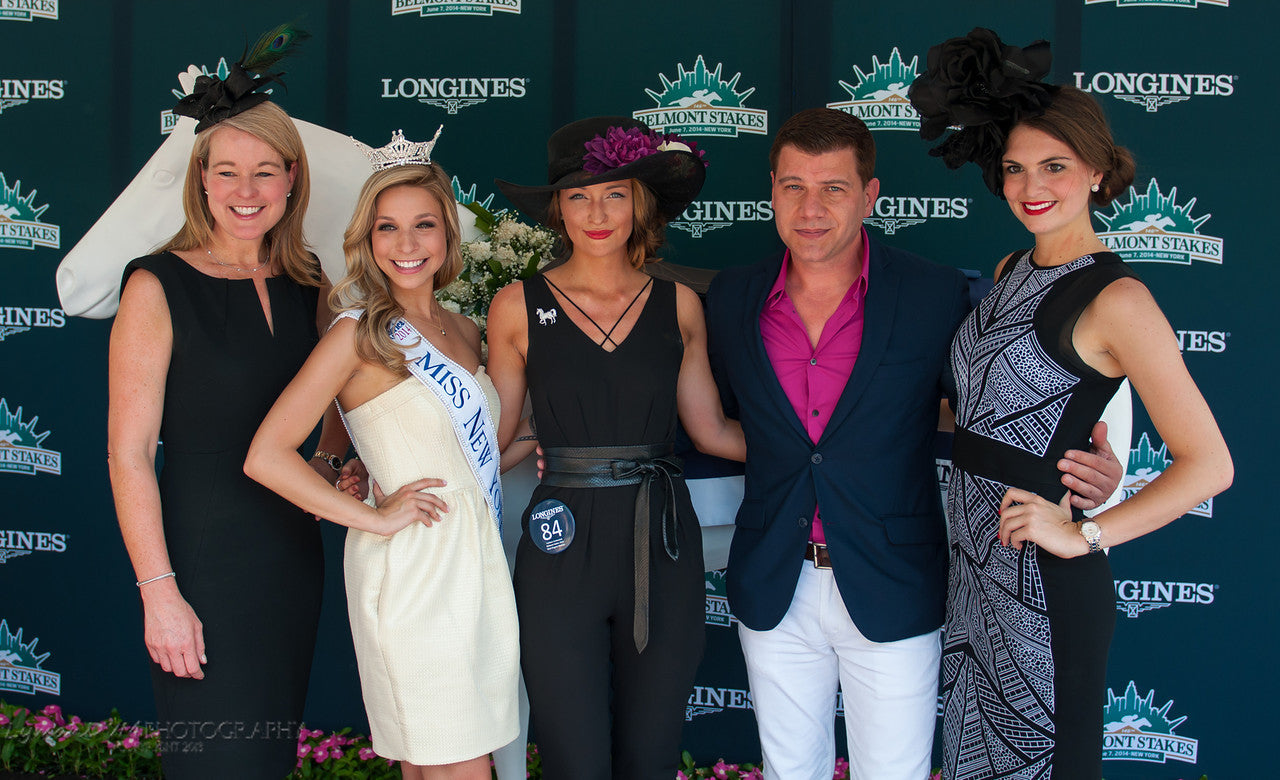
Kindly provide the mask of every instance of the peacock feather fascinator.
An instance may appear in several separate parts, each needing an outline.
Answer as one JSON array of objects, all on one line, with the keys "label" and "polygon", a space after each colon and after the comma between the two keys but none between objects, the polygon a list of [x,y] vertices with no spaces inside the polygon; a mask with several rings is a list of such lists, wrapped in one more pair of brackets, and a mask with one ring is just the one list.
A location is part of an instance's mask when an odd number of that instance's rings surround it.
[{"label": "peacock feather fascinator", "polygon": [[288,22],[264,33],[231,67],[225,79],[206,75],[197,76],[192,92],[180,100],[174,108],[174,114],[192,117],[198,121],[196,132],[202,131],[226,119],[266,101],[270,95],[255,90],[271,82],[283,84],[279,77],[284,74],[266,72],[274,65],[294,51],[301,42],[311,37],[309,33]]}]

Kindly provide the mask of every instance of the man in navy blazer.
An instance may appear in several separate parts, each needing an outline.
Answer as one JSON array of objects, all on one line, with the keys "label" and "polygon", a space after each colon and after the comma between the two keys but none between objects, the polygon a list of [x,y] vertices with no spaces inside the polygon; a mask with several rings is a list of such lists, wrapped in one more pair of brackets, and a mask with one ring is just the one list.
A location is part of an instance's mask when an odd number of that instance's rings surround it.
[{"label": "man in navy blazer", "polygon": [[[967,280],[961,272],[871,241],[861,224],[875,204],[880,184],[874,177],[874,142],[863,122],[849,115],[825,108],[802,111],[782,125],[770,154],[774,220],[787,252],[752,266],[720,271],[708,294],[707,317],[712,366],[727,412],[743,423],[748,446],[744,499],[738,512],[727,572],[729,604],[738,620],[768,778],[830,778],[834,761],[834,717],[837,683],[843,693],[852,777],[919,780],[929,773],[936,705],[940,627],[944,621],[948,547],[933,455],[940,399],[955,392],[946,361],[952,336],[969,309]],[[1080,470],[1089,475],[1103,458]]]}]

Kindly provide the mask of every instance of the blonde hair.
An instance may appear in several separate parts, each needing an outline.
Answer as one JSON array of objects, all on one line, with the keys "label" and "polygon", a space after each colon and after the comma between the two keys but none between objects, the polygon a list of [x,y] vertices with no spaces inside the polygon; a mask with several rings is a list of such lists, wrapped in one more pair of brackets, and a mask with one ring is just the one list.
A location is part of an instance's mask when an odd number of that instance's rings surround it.
[{"label": "blonde hair", "polygon": [[[659,211],[657,198],[648,186],[638,179],[630,179],[633,204],[632,229],[626,245],[628,260],[633,268],[640,269],[647,263],[658,262],[662,259],[656,253],[665,243],[665,232],[666,220]],[[572,253],[572,242],[567,234],[559,201],[559,190],[549,200],[545,224],[556,232],[560,248],[559,257],[566,260]]]},{"label": "blonde hair", "polygon": [[279,265],[288,277],[305,286],[320,286],[321,268],[318,259],[307,249],[303,235],[303,224],[309,200],[310,184],[309,168],[303,143],[293,122],[281,108],[268,101],[222,121],[197,134],[183,186],[183,206],[186,218],[183,227],[159,250],[193,250],[211,241],[215,224],[207,203],[201,174],[207,169],[212,138],[222,128],[231,127],[250,134],[267,145],[282,157],[286,168],[296,165],[291,197],[286,199],[284,215],[263,237],[270,263]]},{"label": "blonde hair", "polygon": [[329,303],[335,314],[356,309],[365,310],[356,327],[357,352],[365,361],[381,364],[398,374],[407,374],[403,352],[390,338],[389,328],[405,311],[395,299],[391,284],[374,259],[371,242],[379,195],[389,189],[401,186],[419,186],[439,201],[446,232],[447,248],[445,260],[433,277],[433,290],[439,290],[457,277],[463,265],[460,249],[460,227],[450,179],[436,163],[427,165],[405,165],[376,171],[366,181],[362,188],[350,223],[345,233],[343,246],[346,264],[346,275],[330,292]]}]

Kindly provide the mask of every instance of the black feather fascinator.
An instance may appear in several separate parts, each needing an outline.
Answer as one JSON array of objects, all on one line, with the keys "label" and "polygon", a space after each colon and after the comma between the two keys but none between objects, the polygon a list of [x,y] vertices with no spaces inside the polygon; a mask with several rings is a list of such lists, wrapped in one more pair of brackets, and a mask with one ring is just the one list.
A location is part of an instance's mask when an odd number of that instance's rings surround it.
[{"label": "black feather fascinator", "polygon": [[1048,74],[1052,60],[1049,42],[1041,39],[1023,48],[1004,44],[993,30],[975,27],[967,36],[950,39],[928,49],[926,72],[917,77],[909,89],[909,99],[921,118],[920,135],[926,140],[935,140],[950,128],[955,128],[943,142],[931,149],[929,154],[942,158],[949,168],[954,169],[972,161],[981,168],[986,186],[995,194],[1002,197],[1001,159],[1008,133],[1019,121],[1043,114],[1057,88],[1041,81]]},{"label": "black feather fascinator", "polygon": [[268,73],[269,69],[295,50],[300,43],[311,37],[309,33],[287,22],[263,34],[251,48],[247,50],[237,62],[231,65],[225,79],[204,75],[196,78],[193,91],[178,102],[173,113],[194,118],[198,121],[196,133],[268,100],[270,95],[255,91],[272,81],[284,85],[280,78],[284,73]]}]

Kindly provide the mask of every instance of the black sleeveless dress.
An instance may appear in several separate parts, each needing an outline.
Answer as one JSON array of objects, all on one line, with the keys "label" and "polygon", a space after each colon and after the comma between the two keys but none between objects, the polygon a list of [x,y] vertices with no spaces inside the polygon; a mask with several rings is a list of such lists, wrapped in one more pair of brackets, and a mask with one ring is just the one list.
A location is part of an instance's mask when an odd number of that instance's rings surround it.
[{"label": "black sleeveless dress", "polygon": [[1096,780],[1100,777],[1106,662],[1115,619],[1114,592],[1107,556],[1101,552],[1064,560],[1028,542],[1021,551],[1000,545],[998,508],[1007,487],[1020,487],[1057,503],[1065,493],[1056,464],[1066,449],[1088,449],[1091,428],[1123,379],[1106,377],[1084,363],[1072,345],[1072,334],[1081,313],[1105,286],[1135,274],[1113,253],[1089,254],[1057,267],[1039,268],[1028,251],[1016,254],[992,290],[960,326],[952,346],[952,362],[958,390],[957,423],[948,505],[952,547],[946,628],[942,659],[944,778],[951,780],[994,778]]},{"label": "black sleeveless dress", "polygon": [[[684,481],[676,478],[678,561],[664,553],[659,521],[650,522],[649,640],[645,651],[637,653],[633,640],[634,584],[634,520],[637,486],[574,488],[539,485],[524,513],[515,569],[515,588],[520,621],[522,665],[531,707],[532,739],[538,743],[546,776],[559,779],[671,778],[675,773],[685,706],[703,649],[705,598],[700,529]],[[540,445],[544,447],[649,445],[673,442],[677,427],[676,385],[683,354],[674,283],[657,279],[631,332],[613,352],[606,352],[571,321],[540,274],[524,282],[529,338],[526,370]],[[543,552],[529,540],[529,509],[549,497],[565,502],[576,519],[576,535],[569,547],[556,555]]]},{"label": "black sleeveless dress", "polygon": [[319,288],[300,286],[285,276],[267,279],[275,333],[269,330],[253,281],[207,277],[170,252],[132,260],[124,270],[124,281],[138,268],[156,275],[164,290],[173,330],[173,348],[166,382],[161,434],[163,465],[159,480],[165,540],[180,591],[202,623],[208,661],[204,680],[177,678],[151,663],[165,777],[174,779],[281,778],[291,772],[296,761],[297,728],[302,717],[316,635],[323,581],[323,554],[317,521],[242,473],[248,446],[262,419],[317,343],[315,320]]}]

